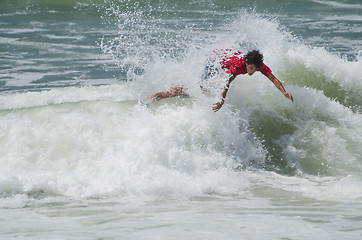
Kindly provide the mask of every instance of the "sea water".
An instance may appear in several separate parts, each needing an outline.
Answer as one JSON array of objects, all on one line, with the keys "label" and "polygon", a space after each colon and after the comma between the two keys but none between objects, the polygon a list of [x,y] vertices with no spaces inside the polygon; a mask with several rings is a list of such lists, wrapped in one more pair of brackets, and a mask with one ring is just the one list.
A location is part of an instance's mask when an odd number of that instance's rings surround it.
[{"label": "sea water", "polygon": [[[151,0],[143,1],[121,0],[0,0],[0,239],[332,239],[362,239],[362,81],[361,77],[362,31],[362,3],[358,0],[270,0],[258,1],[214,0],[192,1]],[[264,61],[294,97],[294,104],[285,98],[262,74],[238,76],[231,86],[224,106],[217,114],[211,110],[212,104],[219,101],[221,88],[228,76],[222,74],[212,80],[215,87],[206,95],[199,90],[200,77],[208,57],[213,50],[227,48],[243,51],[258,49],[264,54]],[[186,87],[190,97],[164,99],[147,107],[141,104],[150,94],[179,85]]]}]

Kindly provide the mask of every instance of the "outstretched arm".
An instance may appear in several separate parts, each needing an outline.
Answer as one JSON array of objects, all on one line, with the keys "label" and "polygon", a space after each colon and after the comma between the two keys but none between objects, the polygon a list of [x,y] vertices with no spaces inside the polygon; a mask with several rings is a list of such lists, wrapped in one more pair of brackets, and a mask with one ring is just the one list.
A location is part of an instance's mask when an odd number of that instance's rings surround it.
[{"label": "outstretched arm", "polygon": [[228,80],[226,85],[222,93],[221,97],[221,101],[214,104],[213,105],[212,110],[215,112],[217,112],[223,105],[225,101],[226,95],[229,89],[230,85],[231,82],[235,79],[234,76],[231,76]]},{"label": "outstretched arm", "polygon": [[275,86],[283,93],[285,97],[289,99],[293,102],[294,102],[292,95],[290,93],[286,92],[281,82],[272,74],[271,73],[268,77],[268,79],[272,81]]}]

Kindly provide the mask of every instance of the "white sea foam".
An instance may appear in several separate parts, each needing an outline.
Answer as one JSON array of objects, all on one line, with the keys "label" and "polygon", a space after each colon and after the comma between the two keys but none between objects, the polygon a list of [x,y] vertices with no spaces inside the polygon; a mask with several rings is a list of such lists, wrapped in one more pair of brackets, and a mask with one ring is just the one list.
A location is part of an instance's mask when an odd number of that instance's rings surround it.
[{"label": "white sea foam", "polygon": [[345,9],[362,9],[362,5],[357,3],[358,4],[348,3],[342,3],[334,1],[327,1],[313,0],[314,2],[319,3],[324,5],[328,5],[333,7]]},{"label": "white sea foam", "polygon": [[[232,85],[227,103],[219,113],[212,113],[211,104],[218,100],[218,94],[211,98],[201,94],[197,84],[207,53],[226,39],[216,39],[215,43],[201,49],[192,48],[182,60],[159,59],[149,64],[144,74],[133,82],[107,86],[78,88],[74,87],[52,89],[48,91],[16,93],[0,96],[0,106],[3,111],[1,121],[1,139],[3,147],[1,151],[2,171],[1,191],[7,193],[43,193],[79,197],[137,194],[155,196],[169,195],[189,196],[212,192],[230,193],[241,186],[239,181],[234,184],[235,170],[252,166],[257,169],[274,165],[270,162],[279,161],[277,168],[294,169],[302,174],[344,176],[349,170],[361,168],[359,145],[361,141],[360,114],[324,95],[323,89],[316,90],[293,79],[283,79],[289,69],[299,63],[307,71],[316,73],[332,83],[336,82],[342,89],[351,94],[361,87],[358,77],[359,62],[348,62],[320,48],[311,49],[298,42],[287,32],[281,29],[276,21],[245,13],[249,15],[234,22],[242,21],[243,34],[238,34],[240,29],[230,28],[235,34],[227,47],[241,47],[244,51],[251,47],[259,47],[264,54],[266,62],[283,81],[287,90],[295,96],[295,103],[288,102],[263,75],[238,77]],[[185,85],[193,98],[171,99],[152,104],[149,110],[139,105],[137,99],[158,90],[167,89],[170,85]],[[273,142],[267,143],[270,130],[263,124],[273,124],[273,120],[280,122]],[[267,31],[262,32],[249,30],[249,26],[264,27]],[[280,148],[280,152],[269,152],[273,146]],[[283,133],[285,127],[292,129]]]}]

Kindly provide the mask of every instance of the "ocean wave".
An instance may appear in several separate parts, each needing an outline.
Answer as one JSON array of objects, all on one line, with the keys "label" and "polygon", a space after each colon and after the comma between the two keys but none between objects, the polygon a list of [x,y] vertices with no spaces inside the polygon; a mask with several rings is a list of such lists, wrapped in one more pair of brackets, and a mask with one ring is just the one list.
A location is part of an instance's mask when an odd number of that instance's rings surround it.
[{"label": "ocean wave", "polygon": [[[104,37],[98,46],[114,60],[104,65],[118,65],[124,77],[120,82],[102,86],[72,87],[61,85],[46,91],[39,88],[35,91],[5,92],[0,97],[0,165],[0,191],[5,196],[28,194],[38,197],[56,195],[76,197],[96,197],[125,195],[148,196],[154,199],[167,194],[180,198],[209,193],[231,194],[237,189],[247,189],[255,182],[273,180],[270,184],[282,184],[286,176],[292,183],[284,183],[283,188],[288,189],[295,184],[311,183],[312,187],[321,184],[328,193],[328,180],[342,179],[347,185],[358,182],[362,165],[361,139],[362,133],[359,93],[362,87],[359,80],[360,58],[352,62],[322,48],[310,47],[283,27],[276,18],[259,14],[252,10],[240,10],[232,19],[203,24],[207,19],[200,11],[199,23],[178,22],[177,30],[170,28],[172,11],[151,14],[149,5],[130,12],[107,8],[106,12],[115,25],[115,33]],[[257,48],[263,52],[266,64],[272,68],[274,74],[281,79],[287,90],[293,94],[295,102],[291,104],[263,75],[239,76],[232,84],[225,106],[216,114],[210,108],[219,98],[217,87],[213,96],[203,95],[199,89],[198,82],[207,57],[216,48],[232,48],[244,51]],[[180,84],[187,86],[191,97],[167,99],[154,103],[147,109],[138,103],[138,99],[147,99],[150,93]],[[360,196],[354,184],[350,191],[346,190],[344,196]],[[318,198],[323,198],[316,190],[306,192]],[[330,191],[328,200],[333,199],[335,193]],[[223,81],[225,76],[221,76],[215,80]],[[151,31],[151,36],[147,36],[146,31]]]}]

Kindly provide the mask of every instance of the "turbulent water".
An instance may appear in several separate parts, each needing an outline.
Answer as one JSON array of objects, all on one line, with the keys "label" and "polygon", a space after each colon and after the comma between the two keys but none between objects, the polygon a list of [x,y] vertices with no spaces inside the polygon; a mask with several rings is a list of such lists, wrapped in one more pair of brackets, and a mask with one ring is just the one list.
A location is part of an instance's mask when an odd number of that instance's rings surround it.
[{"label": "turbulent water", "polygon": [[[362,4],[360,0],[263,0],[259,1],[213,0],[193,1],[149,0],[143,1],[121,0],[0,0],[0,233],[1,239],[276,239],[362,239],[362,79],[360,73],[362,69]],[[258,48],[264,55],[264,61],[294,97],[294,103],[285,98],[262,74],[238,76],[232,84],[224,107],[217,114],[212,111],[212,104],[219,100],[220,90],[228,76],[221,75],[213,79],[215,88],[208,94],[203,94],[198,85],[206,60],[213,50],[227,48],[245,52]],[[141,104],[153,93],[180,85],[185,86],[190,97],[163,99],[147,107]]]}]

